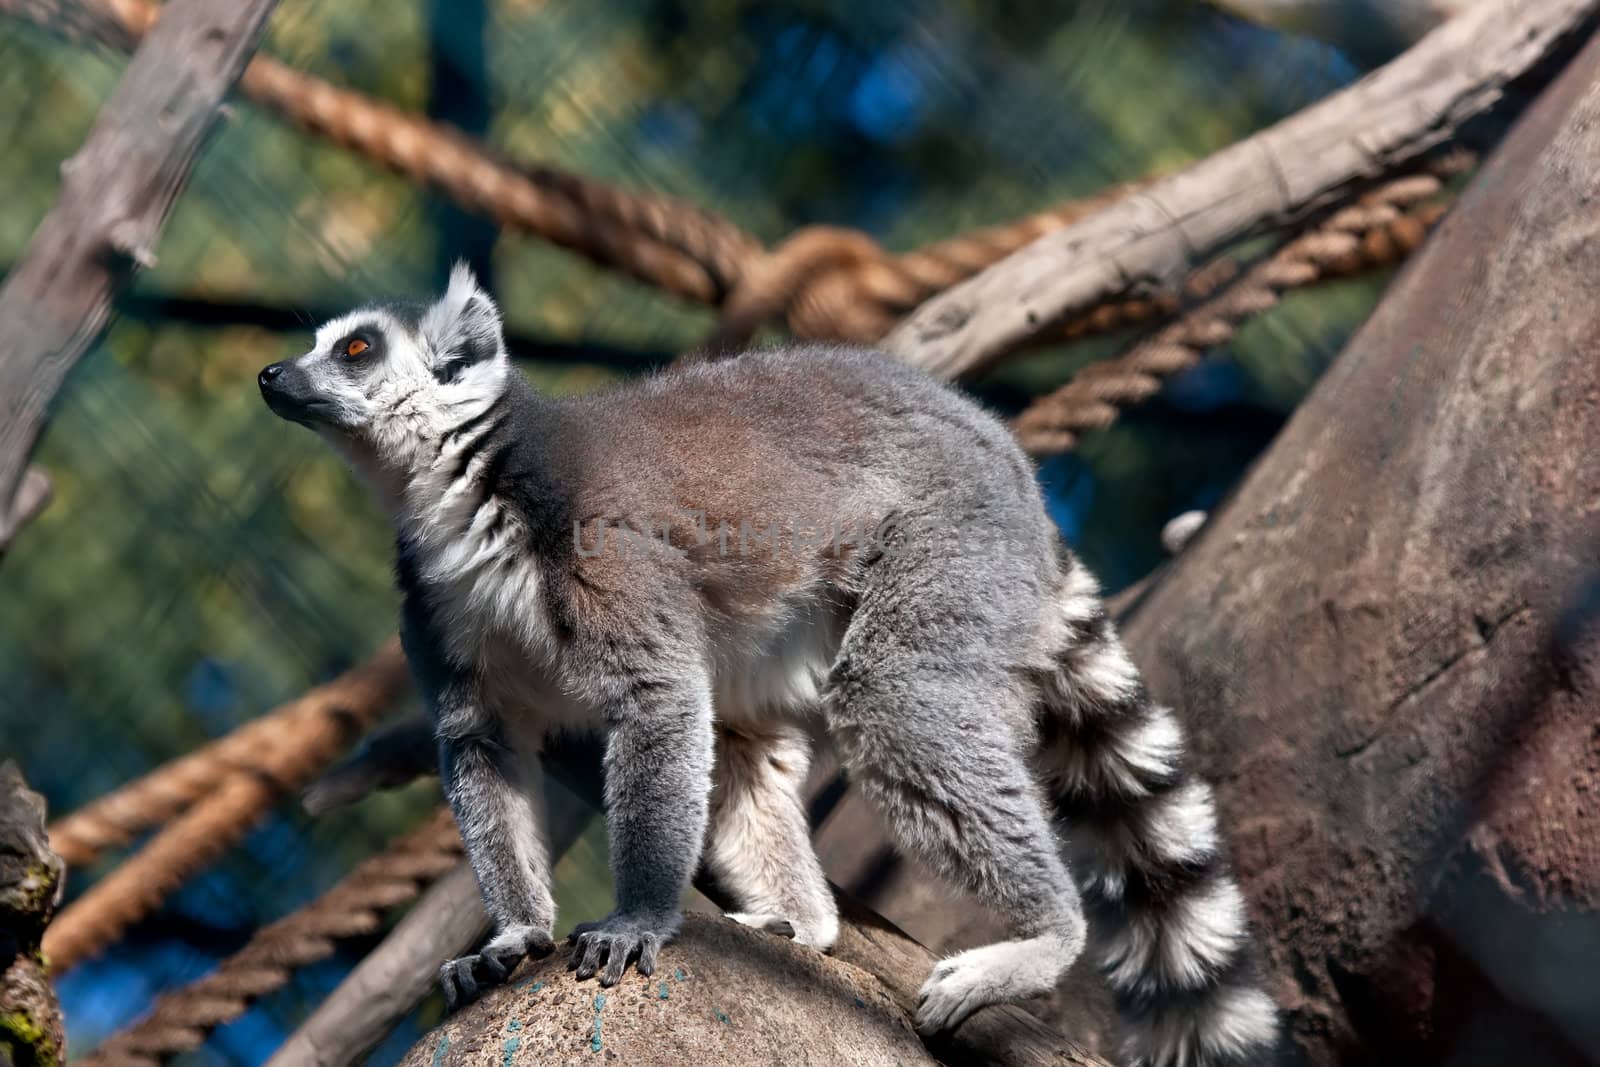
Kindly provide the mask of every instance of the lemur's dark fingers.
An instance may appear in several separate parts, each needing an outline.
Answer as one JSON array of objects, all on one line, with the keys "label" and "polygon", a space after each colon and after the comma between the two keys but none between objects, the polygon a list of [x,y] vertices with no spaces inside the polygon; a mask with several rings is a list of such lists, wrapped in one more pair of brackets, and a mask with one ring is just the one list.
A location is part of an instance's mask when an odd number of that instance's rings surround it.
[{"label": "lemur's dark fingers", "polygon": [[662,946],[661,938],[653,934],[645,934],[642,939],[637,967],[638,972],[642,975],[648,977],[654,973],[657,957]]},{"label": "lemur's dark fingers", "polygon": [[620,936],[612,939],[608,947],[608,960],[600,978],[600,984],[607,987],[616,985],[621,979],[631,959],[637,951],[637,943],[632,937]]},{"label": "lemur's dark fingers", "polygon": [[580,939],[576,977],[582,980],[592,977],[598,969],[607,946],[604,938],[596,932],[586,934]]},{"label": "lemur's dark fingers", "polygon": [[480,957],[484,968],[496,982],[504,981],[507,976],[523,956],[519,953],[505,953],[504,956],[486,951]]}]

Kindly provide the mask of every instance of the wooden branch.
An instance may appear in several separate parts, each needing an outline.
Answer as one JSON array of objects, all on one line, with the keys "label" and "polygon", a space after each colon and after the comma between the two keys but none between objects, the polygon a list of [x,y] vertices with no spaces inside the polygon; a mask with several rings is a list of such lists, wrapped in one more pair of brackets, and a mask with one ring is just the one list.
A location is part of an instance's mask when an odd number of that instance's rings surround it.
[{"label": "wooden branch", "polygon": [[17,766],[8,762],[0,765],[0,1066],[65,1063],[65,1034],[59,1006],[49,979],[46,961],[39,948],[43,933],[55,910],[65,884],[65,864],[50,848],[45,829],[44,799],[28,789]]},{"label": "wooden branch", "polygon": [[[50,403],[69,371],[106,326],[113,297],[125,285],[135,267],[153,263],[157,237],[224,96],[230,91],[253,51],[275,0],[217,3],[212,0],[171,0],[142,44],[78,153],[63,165],[63,186],[56,203],[34,234],[25,253],[0,289],[0,515],[17,513],[17,491],[30,454],[42,430]],[[16,524],[13,519],[0,528],[0,550]]]},{"label": "wooden branch", "polygon": [[905,1067],[935,1067],[894,998],[869,973],[780,937],[719,918],[690,913],[652,978],[631,972],[612,988],[574,980],[562,952],[522,965],[510,980],[448,1018],[401,1059],[402,1067],[502,1067],[504,1063],[555,1064],[599,1063],[714,1064],[718,1067],[767,1067],[772,1064],[899,1064]]},{"label": "wooden branch", "polygon": [[0,554],[4,551],[18,531],[47,507],[53,496],[53,484],[43,469],[36,466],[30,466],[25,469],[15,494],[8,506],[0,501]]},{"label": "wooden branch", "polygon": [[[981,1008],[954,1031],[939,1036],[928,1048],[946,1062],[980,1065],[1020,1064],[1024,1067],[1105,1067],[1105,1063],[1021,1007],[1003,1005]],[[938,957],[904,931],[834,885],[841,910],[841,933],[831,954],[872,975],[886,989],[909,1018],[915,1015],[917,995]],[[552,771],[576,791],[584,791],[597,806],[601,804],[599,746],[569,740],[549,749]],[[728,906],[719,888],[703,873],[694,884],[711,901]]]},{"label": "wooden branch", "polygon": [[[466,920],[470,914],[483,921],[475,884],[468,877],[458,889],[446,890],[442,881],[380,947],[364,961],[274,1056],[269,1067],[303,1063],[331,1067],[352,1061],[374,1044],[429,990],[437,962],[466,951],[483,933]],[[984,1009],[934,1046],[935,1053],[970,1064],[1079,1065],[1099,1063],[1085,1049],[1066,1040],[1038,1018],[1018,1007]],[[908,934],[844,891],[838,891],[846,922],[833,954],[877,977],[909,1015],[936,957]],[[355,801],[373,790],[405,783],[428,771],[418,756],[418,740],[432,733],[425,722],[410,719],[383,730],[353,758],[324,776],[306,798],[315,813]],[[598,750],[593,744],[568,740],[553,746],[549,753],[549,775],[595,805],[600,804]],[[696,886],[715,901],[721,896],[716,887],[702,878]],[[883,836],[876,823],[868,822],[862,831],[877,840]],[[406,979],[425,971],[425,980]]]},{"label": "wooden branch", "polygon": [[490,926],[471,867],[465,861],[433,885],[374,950],[370,951],[267,1061],[267,1067],[339,1067],[359,1061],[436,987],[439,964],[468,952],[488,934]]},{"label": "wooden branch", "polygon": [[1447,139],[1455,129],[1499,100],[1508,82],[1533,68],[1600,9],[1598,0],[1526,0],[1481,4],[1444,24],[1399,58],[1342,92],[1178,173],[1154,183],[1082,221],[1049,234],[922,305],[887,337],[883,345],[903,359],[945,376],[970,374],[1050,325],[1119,295],[1158,291],[1175,283],[1186,270],[1253,232],[1292,221],[1348,192],[1351,184],[1375,178]]},{"label": "wooden branch", "polygon": [[[684,1048],[715,1049],[716,1064],[762,1064],[776,1062],[935,1062],[1004,1067],[1109,1067],[1075,1047],[1019,1006],[984,1007],[953,1033],[932,1040],[924,1053],[909,1025],[918,991],[936,957],[885,920],[845,900],[838,947],[829,955],[717,918],[689,913],[682,934],[663,954],[657,974],[649,980],[632,973],[610,990],[573,980],[560,947],[552,958],[525,964],[507,985],[494,989],[421,1040],[403,1062],[429,1065],[445,1049],[447,1063],[498,1063],[507,1038],[518,1038],[532,1062],[567,1062],[578,1055],[603,1050],[624,1059],[648,1049],[647,1062],[681,1062]],[[349,1061],[327,1056],[316,1046],[297,1042],[293,1058],[281,1049],[267,1067],[334,1067]],[[476,901],[477,888],[468,881],[450,891]],[[593,1019],[601,1010],[601,1043],[594,1044]]]}]

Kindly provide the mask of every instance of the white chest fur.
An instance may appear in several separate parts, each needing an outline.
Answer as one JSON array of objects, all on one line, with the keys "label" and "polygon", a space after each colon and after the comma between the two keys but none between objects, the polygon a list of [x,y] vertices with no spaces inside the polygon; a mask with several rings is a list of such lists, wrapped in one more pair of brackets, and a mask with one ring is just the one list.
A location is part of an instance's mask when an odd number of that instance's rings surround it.
[{"label": "white chest fur", "polygon": [[809,717],[817,708],[848,621],[842,609],[820,599],[800,604],[758,631],[725,635],[714,652],[714,709],[719,719],[732,725]]},{"label": "white chest fur", "polygon": [[476,663],[485,650],[507,640],[531,653],[547,652],[549,636],[540,588],[541,574],[538,559],[524,548],[528,540],[520,519],[500,499],[483,491],[477,476],[487,457],[478,457],[457,477],[446,473],[448,454],[430,470],[418,474],[406,491],[401,522],[416,559],[418,577],[452,652],[460,662]]}]

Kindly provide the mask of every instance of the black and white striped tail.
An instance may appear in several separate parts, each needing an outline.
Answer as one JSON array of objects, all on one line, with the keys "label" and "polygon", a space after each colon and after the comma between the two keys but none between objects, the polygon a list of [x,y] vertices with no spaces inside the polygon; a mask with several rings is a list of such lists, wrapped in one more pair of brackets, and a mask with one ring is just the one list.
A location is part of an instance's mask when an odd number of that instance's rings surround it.
[{"label": "black and white striped tail", "polygon": [[1068,556],[1058,597],[1054,665],[1043,673],[1040,715],[1040,765],[1071,840],[1090,926],[1090,939],[1114,992],[1125,1034],[1122,1062],[1131,1067],[1205,1067],[1270,1063],[1277,1036],[1276,1006],[1261,988],[1261,975],[1250,938],[1246,904],[1225,860],[1210,788],[1188,771],[1182,729],[1171,711],[1154,703],[1121,645],[1101,603],[1094,578]]}]

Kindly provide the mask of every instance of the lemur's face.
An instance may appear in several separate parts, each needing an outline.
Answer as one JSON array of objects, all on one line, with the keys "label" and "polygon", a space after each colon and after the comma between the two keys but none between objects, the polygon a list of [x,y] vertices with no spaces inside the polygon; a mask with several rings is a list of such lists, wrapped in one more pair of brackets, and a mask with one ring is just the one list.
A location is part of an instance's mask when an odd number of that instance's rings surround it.
[{"label": "lemur's face", "polygon": [[359,309],[319,327],[312,350],[295,359],[267,366],[257,377],[264,399],[274,413],[322,432],[344,448],[353,448],[381,462],[409,463],[422,445],[437,441],[454,426],[478,413],[502,393],[511,370],[504,348],[498,309],[464,266],[457,265],[446,293],[433,305],[382,304]]}]

